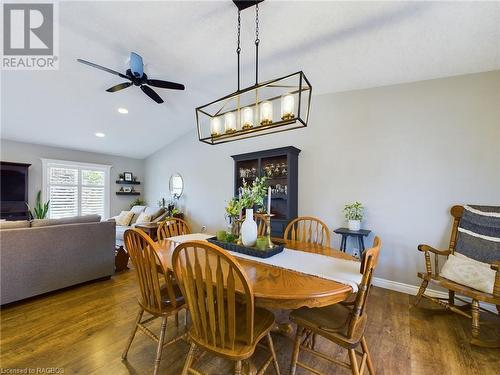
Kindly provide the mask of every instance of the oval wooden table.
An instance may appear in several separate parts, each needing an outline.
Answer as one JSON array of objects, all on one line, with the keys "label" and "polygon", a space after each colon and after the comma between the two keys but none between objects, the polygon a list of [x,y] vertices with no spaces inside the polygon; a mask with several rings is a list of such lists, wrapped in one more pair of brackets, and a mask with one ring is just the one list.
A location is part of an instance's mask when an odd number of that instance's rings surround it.
[{"label": "oval wooden table", "polygon": [[[349,285],[287,269],[281,268],[235,256],[245,271],[253,289],[256,306],[272,309],[297,309],[301,307],[321,307],[337,303],[345,300],[352,294],[352,289]],[[323,246],[292,241],[285,241],[285,248],[316,253],[351,260],[356,259],[338,250]],[[171,269],[171,256],[178,243],[168,239],[157,241],[160,260],[165,270]]]}]

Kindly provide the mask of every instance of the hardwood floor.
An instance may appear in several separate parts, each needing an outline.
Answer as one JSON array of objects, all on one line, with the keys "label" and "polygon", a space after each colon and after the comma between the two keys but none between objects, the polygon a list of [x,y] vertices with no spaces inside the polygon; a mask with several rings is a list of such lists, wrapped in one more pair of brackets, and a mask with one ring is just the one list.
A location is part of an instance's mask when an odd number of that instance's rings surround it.
[{"label": "hardwood floor", "polygon": [[[1,312],[0,365],[1,369],[14,368],[63,368],[65,374],[148,374],[152,372],[155,355],[155,344],[147,337],[138,333],[129,352],[128,361],[122,362],[120,356],[132,327],[137,310],[135,276],[133,271],[126,271],[108,280],[87,284],[3,308]],[[468,374],[497,374],[500,363],[500,350],[484,349],[469,346],[468,342],[470,331],[468,320],[452,313],[433,312],[409,307],[413,297],[400,293],[373,287],[368,306],[369,323],[366,336],[378,374]],[[180,374],[189,347],[184,341],[180,341],[164,350],[160,374]],[[287,374],[291,355],[292,338],[273,334],[282,374]],[[206,355],[196,367],[209,374],[230,374],[233,368],[227,361]],[[349,374],[348,370],[332,366],[326,362],[301,353],[301,358],[321,368],[326,374]],[[320,338],[317,347],[342,359],[347,359],[347,353]],[[259,365],[267,353],[259,348],[253,360]],[[172,319],[167,327],[168,339],[176,330]],[[153,322],[153,329],[159,330],[160,320]],[[266,374],[274,373],[271,365]],[[297,374],[305,374],[305,370],[299,369]]]}]

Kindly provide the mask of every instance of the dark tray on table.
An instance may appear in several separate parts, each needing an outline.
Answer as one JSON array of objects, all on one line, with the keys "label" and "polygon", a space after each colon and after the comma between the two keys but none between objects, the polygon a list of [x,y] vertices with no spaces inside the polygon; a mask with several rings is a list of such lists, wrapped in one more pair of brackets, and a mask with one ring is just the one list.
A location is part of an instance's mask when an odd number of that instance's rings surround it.
[{"label": "dark tray on table", "polygon": [[226,250],[240,253],[256,257],[263,258],[268,258],[273,256],[283,251],[285,245],[281,244],[275,244],[274,248],[264,250],[260,250],[255,247],[247,247],[233,243],[224,242],[222,241],[218,241],[216,237],[213,237],[206,240]]}]

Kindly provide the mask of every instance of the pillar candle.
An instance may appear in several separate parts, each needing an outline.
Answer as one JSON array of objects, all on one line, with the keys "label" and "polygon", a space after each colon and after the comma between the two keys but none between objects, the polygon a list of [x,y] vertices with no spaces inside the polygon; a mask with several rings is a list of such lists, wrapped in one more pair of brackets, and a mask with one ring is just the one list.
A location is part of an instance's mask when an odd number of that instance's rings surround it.
[{"label": "pillar candle", "polygon": [[271,212],[271,186],[269,186],[268,191],[268,197],[267,212],[270,216]]}]

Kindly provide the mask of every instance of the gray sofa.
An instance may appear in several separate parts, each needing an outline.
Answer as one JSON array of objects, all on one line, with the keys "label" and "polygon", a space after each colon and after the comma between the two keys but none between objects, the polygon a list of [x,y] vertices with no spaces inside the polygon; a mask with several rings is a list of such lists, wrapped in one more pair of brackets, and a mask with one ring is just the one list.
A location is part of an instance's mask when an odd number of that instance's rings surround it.
[{"label": "gray sofa", "polygon": [[12,228],[12,223],[0,225],[0,304],[5,304],[88,281],[108,277],[114,274],[115,223],[111,221],[100,222],[100,217],[96,215],[90,215],[85,217],[53,220],[32,221],[27,228],[25,223],[20,222],[18,228]]}]

